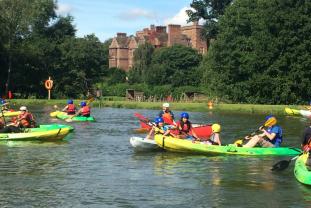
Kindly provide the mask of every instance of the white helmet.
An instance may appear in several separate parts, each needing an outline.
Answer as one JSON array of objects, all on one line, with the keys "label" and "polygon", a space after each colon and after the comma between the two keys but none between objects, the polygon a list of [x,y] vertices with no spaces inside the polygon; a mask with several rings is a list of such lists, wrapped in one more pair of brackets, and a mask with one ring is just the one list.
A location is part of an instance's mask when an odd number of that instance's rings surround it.
[{"label": "white helmet", "polygon": [[163,103],[163,107],[169,108],[170,107],[169,103]]},{"label": "white helmet", "polygon": [[22,111],[27,111],[27,107],[25,106],[21,106],[20,109]]}]

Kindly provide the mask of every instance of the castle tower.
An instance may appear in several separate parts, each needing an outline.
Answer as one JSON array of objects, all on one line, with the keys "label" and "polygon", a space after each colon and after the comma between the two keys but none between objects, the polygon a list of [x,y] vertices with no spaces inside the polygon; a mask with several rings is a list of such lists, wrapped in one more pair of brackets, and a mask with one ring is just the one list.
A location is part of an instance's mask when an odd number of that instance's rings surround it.
[{"label": "castle tower", "polygon": [[169,24],[168,27],[168,39],[167,46],[171,46],[176,44],[180,44],[181,42],[181,27],[182,26],[178,25]]},{"label": "castle tower", "polygon": [[185,26],[181,28],[182,32],[182,34],[186,35],[190,40],[191,38],[191,47],[196,49],[201,53],[203,54],[207,52],[207,43],[206,41],[202,39],[201,33],[203,29],[203,26],[199,25],[197,20],[193,22],[193,25],[189,26]]},{"label": "castle tower", "polygon": [[116,67],[126,70],[124,71],[128,71],[129,67],[128,58],[128,50],[129,52],[128,45],[128,38],[126,35],[126,33],[117,33],[117,37],[113,38],[111,45],[109,47],[109,67]]}]

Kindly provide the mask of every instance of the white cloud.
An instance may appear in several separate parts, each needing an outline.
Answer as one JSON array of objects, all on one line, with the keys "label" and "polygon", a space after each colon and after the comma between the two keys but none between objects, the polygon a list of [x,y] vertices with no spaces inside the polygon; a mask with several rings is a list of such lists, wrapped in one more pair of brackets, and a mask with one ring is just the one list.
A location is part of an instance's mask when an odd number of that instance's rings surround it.
[{"label": "white cloud", "polygon": [[129,21],[135,20],[141,18],[151,19],[155,19],[156,17],[155,13],[150,11],[139,8],[135,8],[130,10],[129,10],[118,15],[118,18],[122,20],[131,20]]},{"label": "white cloud", "polygon": [[67,4],[65,4],[59,3],[57,6],[56,13],[59,15],[66,15],[70,13],[71,11],[72,13],[73,7],[71,5]]},{"label": "white cloud", "polygon": [[[189,18],[186,12],[186,10],[193,9],[189,7],[185,7],[183,8],[174,16],[170,18],[164,20],[164,24],[166,25],[171,24],[175,24],[183,26],[190,25],[192,25],[192,23],[187,23],[188,18]],[[200,19],[199,24],[203,24],[204,23],[203,19],[202,22]]]}]

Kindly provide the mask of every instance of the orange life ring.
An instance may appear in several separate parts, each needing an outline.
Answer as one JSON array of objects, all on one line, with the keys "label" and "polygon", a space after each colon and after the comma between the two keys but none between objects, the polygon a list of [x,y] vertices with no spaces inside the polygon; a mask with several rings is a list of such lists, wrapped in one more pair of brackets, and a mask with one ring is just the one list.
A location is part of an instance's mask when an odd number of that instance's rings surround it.
[{"label": "orange life ring", "polygon": [[45,87],[47,90],[51,90],[53,86],[53,81],[51,80],[46,80],[45,83]]}]

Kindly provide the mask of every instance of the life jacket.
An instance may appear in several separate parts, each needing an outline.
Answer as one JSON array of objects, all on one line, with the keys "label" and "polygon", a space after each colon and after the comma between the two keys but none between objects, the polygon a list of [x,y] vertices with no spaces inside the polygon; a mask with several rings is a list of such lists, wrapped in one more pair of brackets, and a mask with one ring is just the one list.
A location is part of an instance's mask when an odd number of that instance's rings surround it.
[{"label": "life jacket", "polygon": [[278,128],[279,130],[278,134],[277,132],[275,138],[272,140],[267,140],[270,142],[273,144],[274,144],[275,147],[279,147],[283,140],[282,134],[282,130],[281,127],[280,127],[276,125],[275,126],[269,127],[267,130],[267,131],[269,134],[274,133],[276,132],[272,132],[273,128]]},{"label": "life jacket", "polygon": [[74,104],[68,104],[67,113],[68,114],[75,114],[76,110],[76,108]]},{"label": "life jacket", "polygon": [[89,116],[90,114],[90,107],[88,106],[84,106],[83,108],[82,106],[82,111],[81,112],[82,116]]},{"label": "life jacket", "polygon": [[179,132],[179,134],[188,134],[192,126],[190,121],[188,121],[185,123],[182,121],[180,121],[177,125]]},{"label": "life jacket", "polygon": [[169,124],[169,125],[173,124],[174,118],[174,117],[173,113],[169,110],[168,112],[164,111],[160,111],[159,116],[160,117],[162,117],[164,121],[165,124]]},{"label": "life jacket", "polygon": [[171,111],[167,112],[164,112],[162,115],[162,117],[165,123],[170,124],[174,123],[173,122],[173,118],[170,112]]},{"label": "life jacket", "polygon": [[308,141],[302,148],[304,152],[308,152],[311,151],[311,139],[310,137]]},{"label": "life jacket", "polygon": [[33,122],[34,120],[32,114],[31,114],[27,112],[25,114],[21,114],[18,116],[18,120],[20,120],[20,127],[25,128],[29,128],[33,127]]}]

